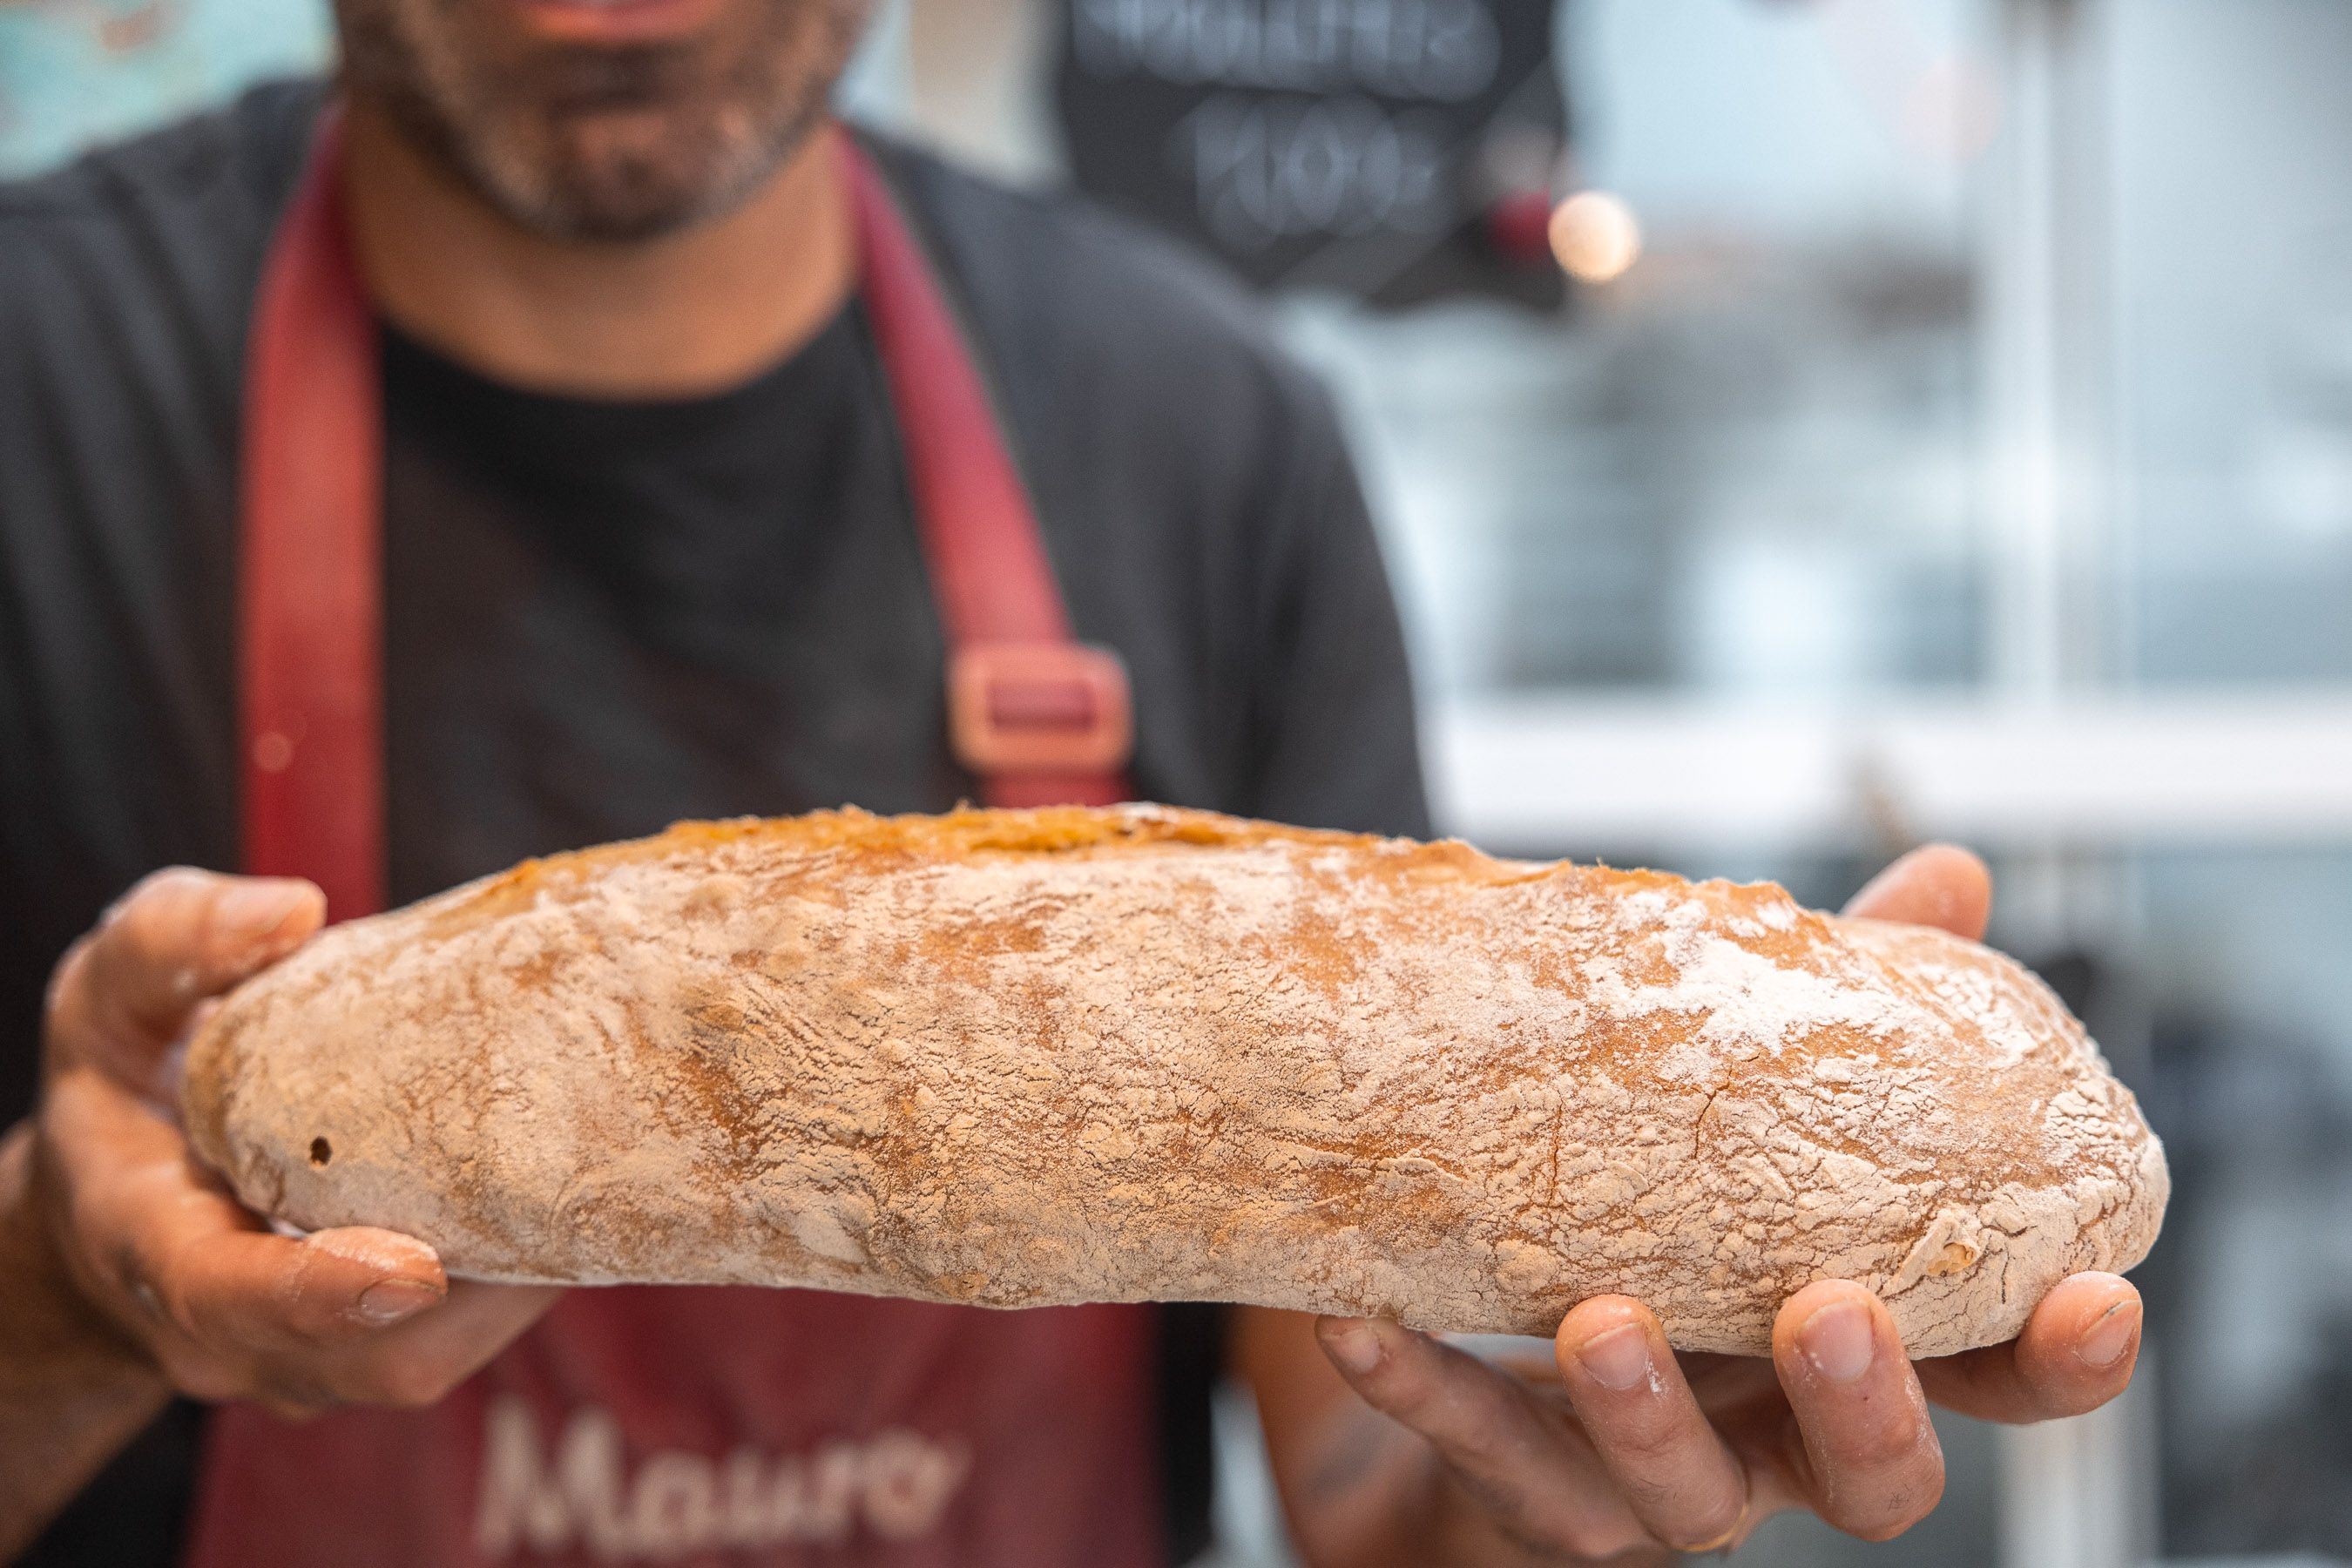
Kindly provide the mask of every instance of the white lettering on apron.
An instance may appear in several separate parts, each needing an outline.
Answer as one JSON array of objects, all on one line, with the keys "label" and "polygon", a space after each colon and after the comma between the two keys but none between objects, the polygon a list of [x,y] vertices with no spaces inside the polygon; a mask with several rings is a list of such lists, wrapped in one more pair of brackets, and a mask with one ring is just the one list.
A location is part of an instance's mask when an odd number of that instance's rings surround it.
[{"label": "white lettering on apron", "polygon": [[790,1542],[838,1543],[861,1522],[883,1540],[911,1540],[933,1530],[970,1468],[964,1446],[894,1427],[862,1440],[835,1439],[806,1454],[772,1456],[740,1447],[719,1461],[687,1450],[655,1449],[627,1476],[619,1426],[608,1413],[592,1405],[571,1415],[551,1458],[541,1446],[538,1423],[526,1401],[509,1394],[492,1402],[488,1416],[475,1542],[486,1558],[504,1559],[523,1549],[545,1554],[580,1548],[600,1562],[669,1562],[716,1550],[759,1548]]}]

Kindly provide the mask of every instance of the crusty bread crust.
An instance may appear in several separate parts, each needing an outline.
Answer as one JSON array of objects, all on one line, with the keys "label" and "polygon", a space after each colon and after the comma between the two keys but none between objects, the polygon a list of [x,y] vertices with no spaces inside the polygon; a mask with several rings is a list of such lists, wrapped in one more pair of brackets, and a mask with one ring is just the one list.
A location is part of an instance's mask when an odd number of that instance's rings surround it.
[{"label": "crusty bread crust", "polygon": [[2168,1186],[2161,1149],[2080,1027],[2039,982],[2002,955],[1942,933],[1805,912],[1778,888],[1490,858],[1466,847],[1310,832],[1152,805],[880,819],[856,812],[704,825],[542,861],[328,933],[232,994],[191,1047],[184,1107],[194,1142],[250,1205],[303,1226],[381,1224],[429,1240],[453,1272],[504,1280],[760,1282],[1009,1307],[1085,1301],[1204,1299],[1391,1317],[1423,1329],[1547,1333],[1578,1300],[1620,1290],[1649,1301],[1682,1348],[1762,1352],[1778,1302],[1812,1279],[1857,1279],[1885,1297],[1915,1355],[2004,1341],[2065,1273],[2135,1264],[2155,1238]]}]

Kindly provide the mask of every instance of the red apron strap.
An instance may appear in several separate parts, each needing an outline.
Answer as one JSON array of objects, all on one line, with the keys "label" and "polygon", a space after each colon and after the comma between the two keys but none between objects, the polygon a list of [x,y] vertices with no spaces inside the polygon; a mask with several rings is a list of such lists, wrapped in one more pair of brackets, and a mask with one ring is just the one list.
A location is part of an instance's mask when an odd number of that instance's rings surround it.
[{"label": "red apron strap", "polygon": [[991,805],[1110,804],[1129,796],[1124,769],[1132,743],[1130,699],[1125,670],[1113,653],[1075,643],[1032,505],[964,333],[939,287],[934,269],[879,173],[850,136],[838,136],[855,212],[863,300],[876,336],[901,434],[924,553],[950,650],[948,688],[950,738],[960,761],[977,775]]},{"label": "red apron strap", "polygon": [[383,908],[385,869],[382,717],[381,526],[382,421],[377,331],[355,268],[341,210],[340,118],[331,108],[322,118],[299,184],[269,249],[257,296],[246,369],[239,567],[239,757],[244,868],[256,874],[307,876],[324,889],[331,918],[352,919]]}]

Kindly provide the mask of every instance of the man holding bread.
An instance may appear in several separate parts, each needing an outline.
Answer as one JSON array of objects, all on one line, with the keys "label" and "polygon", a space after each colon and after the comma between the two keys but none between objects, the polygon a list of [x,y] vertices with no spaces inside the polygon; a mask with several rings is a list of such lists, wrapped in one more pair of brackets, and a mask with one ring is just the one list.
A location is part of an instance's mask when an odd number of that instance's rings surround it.
[{"label": "man holding bread", "polygon": [[[1426,833],[1402,650],[1368,523],[1328,406],[1219,284],[1151,241],[1075,205],[1012,195],[830,125],[825,97],[865,18],[861,0],[340,0],[344,69],[331,91],[286,87],[0,197],[0,994],[11,1091],[35,1104],[0,1163],[0,1549],[20,1541],[176,1394],[215,1404],[183,1529],[167,1441],[103,1479],[58,1538],[205,1563],[728,1561],[1098,1564],[1181,1561],[1202,1540],[1202,1398],[1220,1364],[1255,1391],[1296,1539],[1316,1565],[1633,1561],[1733,1543],[1786,1508],[1880,1539],[1931,1510],[1943,1479],[1927,1401],[2010,1422],[2083,1412],[2123,1388],[2138,1346],[2137,1296],[2114,1275],[2079,1274],[2049,1292],[2016,1342],[1914,1365],[1885,1306],[1856,1284],[1809,1284],[1780,1310],[1769,1358],[1676,1357],[1642,1302],[1601,1296],[1566,1313],[1550,1366],[1520,1369],[1380,1321],[1093,1307],[1017,1312],[745,1288],[559,1291],[450,1279],[426,1245],[362,1226],[277,1235],[195,1163],[170,1114],[175,1046],[232,985],[283,959],[335,913],[420,897],[532,856],[695,818],[861,805],[939,811],[992,784],[950,669],[972,620],[1026,593],[1033,625],[1117,650],[1117,681],[1073,658],[1063,673],[1133,721],[1122,785],[1134,795],[1353,830]],[[257,689],[302,688],[353,624],[382,663],[338,690],[381,734],[379,862],[346,882],[151,868],[178,862],[315,872],[253,847],[288,826],[254,808],[309,765],[320,734],[271,724]],[[1859,912],[1979,934],[1990,891],[1972,858],[1938,849],[1906,858],[1859,898]],[[1037,515],[976,555],[939,527],[932,506],[1011,474]],[[333,527],[255,476],[380,505],[382,531],[304,557]],[[1009,461],[939,437],[976,408],[1001,421]],[[294,633],[271,643],[255,616],[295,561]],[[365,356],[332,337],[339,287],[365,316]],[[1035,540],[1052,568],[1045,599],[1003,559]]]}]

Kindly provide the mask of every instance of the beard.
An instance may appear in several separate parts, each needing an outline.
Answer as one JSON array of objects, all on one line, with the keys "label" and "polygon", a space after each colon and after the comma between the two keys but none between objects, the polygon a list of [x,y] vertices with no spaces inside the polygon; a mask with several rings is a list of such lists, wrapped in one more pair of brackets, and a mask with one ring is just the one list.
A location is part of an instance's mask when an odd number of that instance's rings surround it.
[{"label": "beard", "polygon": [[734,0],[711,25],[681,40],[604,46],[531,39],[499,23],[499,8],[482,0],[337,0],[344,86],[378,106],[404,137],[513,223],[551,238],[632,242],[677,232],[727,213],[749,196],[798,148],[824,115],[830,93],[866,20],[871,0]]}]

